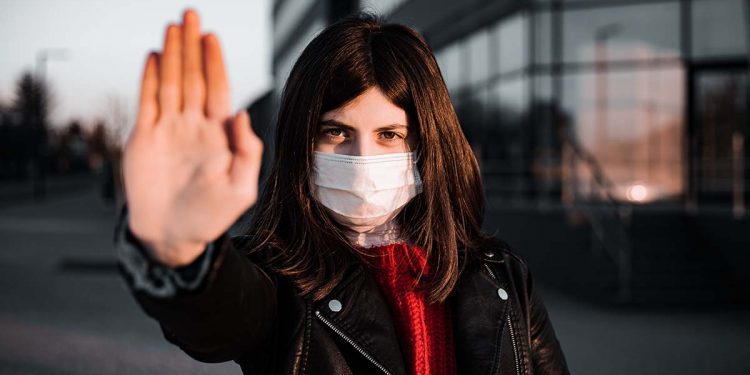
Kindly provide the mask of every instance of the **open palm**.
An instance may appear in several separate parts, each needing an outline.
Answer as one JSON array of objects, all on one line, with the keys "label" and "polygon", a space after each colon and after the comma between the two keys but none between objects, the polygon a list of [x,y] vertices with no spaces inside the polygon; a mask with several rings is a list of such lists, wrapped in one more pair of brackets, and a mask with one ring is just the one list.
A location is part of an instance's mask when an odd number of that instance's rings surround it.
[{"label": "open palm", "polygon": [[130,216],[130,228],[134,235],[147,245],[157,259],[171,266],[184,265],[195,259],[209,242],[217,238],[253,204],[257,197],[259,173],[263,146],[261,141],[251,129],[248,114],[244,111],[231,116],[229,87],[219,41],[214,34],[201,35],[198,14],[191,10],[184,12],[182,25],[170,25],[166,32],[163,51],[151,53],[146,60],[141,86],[140,107],[136,124],[125,146],[123,161],[124,181]]}]

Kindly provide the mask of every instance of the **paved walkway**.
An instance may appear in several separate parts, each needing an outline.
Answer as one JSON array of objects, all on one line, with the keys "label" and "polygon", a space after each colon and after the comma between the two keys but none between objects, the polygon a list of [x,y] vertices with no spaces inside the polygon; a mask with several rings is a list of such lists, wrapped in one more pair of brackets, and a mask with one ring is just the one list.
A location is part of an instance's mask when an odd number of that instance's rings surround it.
[{"label": "paved walkway", "polygon": [[[115,271],[112,244],[114,208],[100,202],[93,189],[89,192],[50,199],[42,203],[27,202],[4,206],[0,211],[0,315],[0,374],[240,374],[239,367],[235,363],[205,364],[193,360],[164,340],[157,325],[140,310]],[[552,292],[539,286],[573,374],[750,374],[750,314],[746,311],[615,310],[589,305]]]},{"label": "paved walkway", "polygon": [[0,374],[240,374],[239,366],[232,362],[221,364],[205,364],[193,360],[163,338],[157,324],[143,313],[129,294],[115,268],[112,238],[115,208],[100,202],[92,188],[90,193],[51,198],[43,203],[25,203],[0,209],[0,295]]},{"label": "paved walkway", "polygon": [[572,374],[645,375],[679,374],[686,375],[730,374],[743,375],[750,374],[750,311],[715,308],[692,309],[666,308],[659,309],[602,307],[578,301],[540,289],[559,339],[565,353]]}]

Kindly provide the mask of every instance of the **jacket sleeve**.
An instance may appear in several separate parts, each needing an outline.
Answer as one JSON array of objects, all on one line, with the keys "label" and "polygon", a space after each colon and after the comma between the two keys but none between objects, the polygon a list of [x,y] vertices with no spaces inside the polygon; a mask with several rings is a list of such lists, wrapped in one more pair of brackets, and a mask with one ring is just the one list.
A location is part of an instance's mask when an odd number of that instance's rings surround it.
[{"label": "jacket sleeve", "polygon": [[534,365],[534,373],[542,375],[553,374],[561,374],[570,375],[565,357],[560,344],[556,336],[545,306],[540,295],[534,286],[531,273],[527,266],[526,270],[527,284],[527,296],[529,303],[529,323],[531,343],[531,358]]},{"label": "jacket sleeve", "polygon": [[193,262],[185,266],[172,268],[158,262],[129,230],[127,206],[123,206],[118,217],[114,240],[119,269],[128,289],[144,312],[158,322],[166,339],[179,347],[194,359],[205,362],[223,362],[239,358],[244,353],[267,342],[270,337],[276,313],[276,284],[263,270],[235,247],[235,240],[226,232],[208,244],[203,253]]}]

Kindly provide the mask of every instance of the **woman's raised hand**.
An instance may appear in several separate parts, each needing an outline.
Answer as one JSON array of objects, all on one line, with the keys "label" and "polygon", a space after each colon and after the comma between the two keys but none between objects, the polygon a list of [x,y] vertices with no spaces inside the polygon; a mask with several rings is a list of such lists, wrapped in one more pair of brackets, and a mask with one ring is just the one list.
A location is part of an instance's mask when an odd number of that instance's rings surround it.
[{"label": "woman's raised hand", "polygon": [[244,110],[231,116],[229,86],[219,42],[214,34],[201,35],[198,14],[190,9],[184,13],[182,25],[169,25],[166,32],[163,51],[151,53],[146,60],[141,86],[140,107],[136,124],[124,148],[123,166],[125,191],[129,208],[129,224],[131,232],[150,249],[156,259],[170,266],[186,265],[201,254],[207,243],[217,238],[256,201],[263,144],[251,129],[249,117]]}]

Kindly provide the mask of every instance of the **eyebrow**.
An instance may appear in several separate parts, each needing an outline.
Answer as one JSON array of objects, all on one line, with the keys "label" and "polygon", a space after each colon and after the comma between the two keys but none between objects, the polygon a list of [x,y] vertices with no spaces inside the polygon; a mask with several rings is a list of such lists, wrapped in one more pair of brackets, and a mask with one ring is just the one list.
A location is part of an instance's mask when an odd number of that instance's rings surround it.
[{"label": "eyebrow", "polygon": [[[333,119],[324,120],[320,121],[319,126],[335,126],[343,128],[350,130],[357,130],[352,126]],[[387,125],[378,128],[375,130],[391,130],[401,128],[408,129],[408,125],[396,123]]]}]

